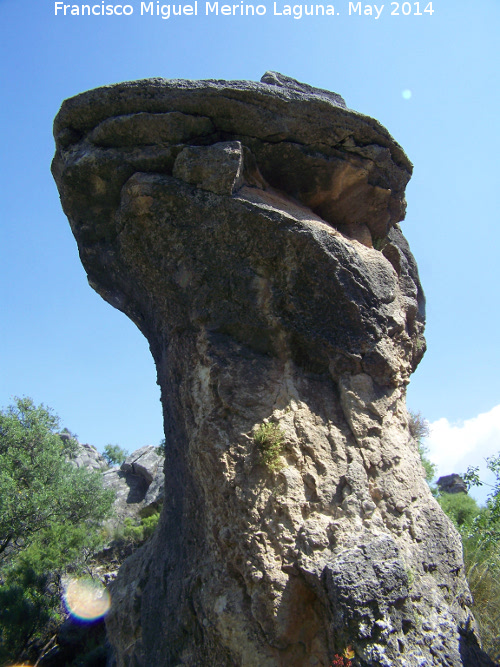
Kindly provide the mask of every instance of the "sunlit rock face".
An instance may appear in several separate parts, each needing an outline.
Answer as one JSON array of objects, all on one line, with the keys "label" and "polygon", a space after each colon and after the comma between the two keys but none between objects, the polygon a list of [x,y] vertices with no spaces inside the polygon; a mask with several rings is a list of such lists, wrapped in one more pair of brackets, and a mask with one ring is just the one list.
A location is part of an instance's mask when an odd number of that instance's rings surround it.
[{"label": "sunlit rock face", "polygon": [[[90,283],[110,303],[127,314],[147,337],[156,364],[164,413],[166,452],[164,507],[159,529],[151,541],[124,564],[114,586],[107,626],[118,666],[327,667],[350,646],[357,665],[488,665],[477,644],[457,533],[430,494],[415,444],[409,434],[404,388],[424,352],[424,301],[416,265],[398,224],[405,212],[404,190],[412,168],[402,149],[378,122],[348,109],[340,96],[302,84],[275,73],[266,73],[261,82],[144,80],[96,89],[65,101],[55,121],[56,152],[53,171]],[[257,437],[265,423],[274,423],[284,442],[267,465]]]},{"label": "sunlit rock face", "polygon": [[107,520],[106,525],[110,530],[122,526],[126,518],[137,519],[158,510],[162,502],[164,490],[164,459],[155,446],[143,446],[130,454],[120,467],[113,467],[103,473],[103,483],[105,487],[113,490],[115,494],[115,500],[113,510],[113,516]]}]

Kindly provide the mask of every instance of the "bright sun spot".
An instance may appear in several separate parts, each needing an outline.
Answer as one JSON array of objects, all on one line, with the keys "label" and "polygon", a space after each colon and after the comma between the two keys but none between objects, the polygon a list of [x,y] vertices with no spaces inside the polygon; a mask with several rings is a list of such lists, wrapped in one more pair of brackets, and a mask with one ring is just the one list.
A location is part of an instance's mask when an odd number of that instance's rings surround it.
[{"label": "bright sun spot", "polygon": [[412,94],[411,90],[407,89],[406,89],[402,91],[402,96],[405,100],[409,100],[412,96]]},{"label": "bright sun spot", "polygon": [[93,620],[104,616],[109,609],[110,605],[110,597],[108,592],[100,582],[85,579],[83,580],[73,579],[66,585],[64,596],[65,602],[68,609],[72,615],[83,620]]}]

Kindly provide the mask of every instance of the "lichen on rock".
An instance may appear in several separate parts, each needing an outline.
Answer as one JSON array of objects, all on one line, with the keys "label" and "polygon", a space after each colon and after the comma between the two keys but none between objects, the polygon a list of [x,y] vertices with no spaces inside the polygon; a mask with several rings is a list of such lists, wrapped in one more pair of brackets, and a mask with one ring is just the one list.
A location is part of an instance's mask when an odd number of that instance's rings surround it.
[{"label": "lichen on rock", "polygon": [[[358,665],[492,665],[479,649],[463,568],[460,538],[431,495],[408,424],[404,390],[424,351],[424,299],[414,259],[399,226],[405,211],[404,191],[412,166],[401,148],[378,122],[348,109],[341,97],[269,72],[260,83],[152,79],[99,88],[65,101],[55,121],[56,153],[52,169],[91,285],[111,304],[126,313],[147,337],[157,367],[165,424],[165,495],[160,526],[153,538],[124,564],[115,583],[107,626],[118,666],[329,667],[334,656],[351,646]],[[277,424],[283,437],[277,466],[266,466],[254,435],[262,424]]]}]

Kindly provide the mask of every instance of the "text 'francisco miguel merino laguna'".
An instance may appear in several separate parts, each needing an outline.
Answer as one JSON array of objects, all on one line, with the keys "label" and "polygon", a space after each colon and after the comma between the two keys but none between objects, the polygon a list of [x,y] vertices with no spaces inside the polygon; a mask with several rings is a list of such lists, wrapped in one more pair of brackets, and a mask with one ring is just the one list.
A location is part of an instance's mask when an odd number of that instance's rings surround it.
[{"label": "text 'francisco miguel merino laguna'", "polygon": [[[131,4],[124,5],[104,4],[66,4],[62,2],[55,2],[55,15],[72,16],[129,16],[134,14],[134,8]],[[267,14],[267,7],[262,4],[255,5],[246,3],[242,0],[235,4],[223,4],[216,0],[206,0],[203,13],[201,1],[200,3],[200,14],[221,16],[262,16]],[[304,16],[332,16],[339,15],[333,4],[299,4],[291,5],[280,2],[273,2],[273,16],[290,16],[296,19],[300,19]],[[160,4],[160,2],[140,2],[140,15],[158,16],[163,19],[168,19],[172,16],[198,16],[198,0],[194,0],[194,4]],[[390,2],[390,16],[410,15],[420,16],[433,14],[432,2],[425,3],[415,2]],[[366,16],[371,16],[377,19],[382,15],[385,5],[374,5],[357,2],[348,2],[346,8],[347,15]]]}]

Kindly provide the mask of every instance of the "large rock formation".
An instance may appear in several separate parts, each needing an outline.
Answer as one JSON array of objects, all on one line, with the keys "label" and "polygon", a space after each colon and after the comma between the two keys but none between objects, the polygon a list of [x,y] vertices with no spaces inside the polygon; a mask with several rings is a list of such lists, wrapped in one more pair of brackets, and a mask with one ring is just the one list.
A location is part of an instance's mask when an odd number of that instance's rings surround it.
[{"label": "large rock formation", "polygon": [[268,72],[260,82],[146,80],[101,88],[65,101],[55,121],[56,153],[52,169],[91,285],[111,304],[126,313],[147,337],[156,364],[163,405],[166,443],[165,500],[159,529],[151,541],[124,564],[114,587],[108,630],[119,666],[326,667],[350,645],[357,665],[489,665],[478,647],[457,533],[428,491],[415,442],[409,436],[404,388],[424,352],[424,300],[413,257],[398,225],[405,212],[404,190],[412,168],[402,149],[377,121],[347,109],[341,97]]}]

